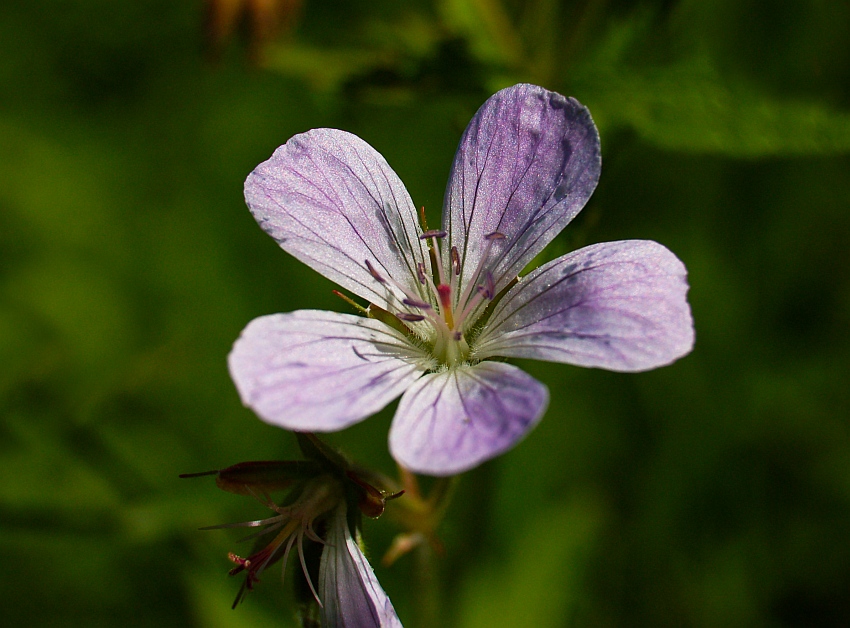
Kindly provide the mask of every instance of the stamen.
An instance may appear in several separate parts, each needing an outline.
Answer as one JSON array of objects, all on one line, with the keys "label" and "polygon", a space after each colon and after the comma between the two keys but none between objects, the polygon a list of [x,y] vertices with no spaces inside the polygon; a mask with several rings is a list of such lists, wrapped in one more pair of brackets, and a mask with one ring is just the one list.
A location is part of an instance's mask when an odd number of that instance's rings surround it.
[{"label": "stamen", "polygon": [[426,276],[426,281],[427,285],[435,299],[439,302],[439,295],[435,284],[433,280],[430,276]]},{"label": "stamen", "polygon": [[[440,284],[446,284],[445,277],[437,235],[431,236],[432,242],[429,252],[432,268],[436,268],[437,272],[435,279]],[[445,232],[438,232],[441,233],[445,236]]]},{"label": "stamen", "polygon": [[425,316],[417,314],[401,312],[395,314],[400,319],[407,322],[418,322],[424,320]]},{"label": "stamen", "polygon": [[456,276],[460,274],[461,266],[459,253],[456,246],[452,246],[450,252],[451,265]]},{"label": "stamen", "polygon": [[432,306],[428,303],[421,301],[407,298],[402,301],[407,306],[425,310],[430,309]]},{"label": "stamen", "polygon": [[339,297],[345,301],[360,313],[364,315],[368,315],[367,309],[363,307],[357,303],[352,299],[346,295],[336,290],[332,290],[333,294]]},{"label": "stamen", "polygon": [[[391,286],[395,288],[406,298],[415,299],[415,296],[407,289],[402,285],[390,277],[386,279],[380,275],[368,259],[365,262],[367,268],[371,275],[381,284]],[[393,294],[390,290],[391,296],[392,296],[398,299],[398,294]]]},{"label": "stamen", "polygon": [[426,282],[425,266],[423,262],[417,262],[417,276],[419,281],[423,286]]},{"label": "stamen", "polygon": [[386,283],[385,279],[380,275],[368,259],[364,261],[367,268],[370,273],[379,283],[384,284]]},{"label": "stamen", "polygon": [[[481,273],[484,268],[487,261],[494,241],[505,239],[505,235],[499,232],[493,232],[484,236],[486,244],[475,271],[469,278],[464,291],[461,297],[458,301],[459,306],[464,303],[470,296],[473,290],[477,290],[478,286],[477,283]],[[464,308],[464,312],[472,311],[468,305]]]},{"label": "stamen", "polygon": [[486,296],[487,299],[492,300],[495,295],[495,286],[492,274],[488,269],[485,276]]},{"label": "stamen", "polygon": [[441,239],[447,236],[447,232],[443,230],[429,230],[420,235],[419,238],[421,240],[426,240],[432,238],[437,238]]},{"label": "stamen", "polygon": [[457,294],[459,290],[457,286],[461,269],[461,265],[460,256],[456,246],[452,246],[450,250],[449,260],[452,269],[450,281],[450,285],[452,290],[452,294]]},{"label": "stamen", "polygon": [[471,298],[458,316],[461,325],[475,309],[476,307],[480,305],[485,298],[490,298],[486,296],[486,287],[479,285],[476,289],[476,294]]}]

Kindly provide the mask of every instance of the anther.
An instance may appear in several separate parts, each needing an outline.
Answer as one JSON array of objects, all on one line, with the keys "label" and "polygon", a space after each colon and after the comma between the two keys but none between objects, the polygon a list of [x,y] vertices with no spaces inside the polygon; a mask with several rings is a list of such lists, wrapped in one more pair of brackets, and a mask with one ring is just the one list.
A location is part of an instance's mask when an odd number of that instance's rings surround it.
[{"label": "anther", "polygon": [[467,301],[475,289],[483,296],[493,300],[495,287],[493,284],[492,277],[489,280],[485,279],[487,285],[483,289],[479,281],[489,258],[494,241],[505,239],[506,236],[500,232],[494,231],[484,236],[486,243],[483,251],[480,256],[476,269],[471,275],[465,289],[457,303],[466,303],[462,310],[467,313],[471,311],[470,304],[473,301]]},{"label": "anther", "polygon": [[454,340],[459,342],[462,338],[463,337],[461,332],[459,331],[455,331],[453,334],[453,338]]},{"label": "anther", "polygon": [[368,270],[373,277],[379,282],[383,284],[385,282],[384,278],[380,275],[368,259],[364,261]]},{"label": "anther", "polygon": [[425,302],[407,298],[402,301],[405,305],[416,308],[421,309],[431,309],[431,305]]},{"label": "anther", "polygon": [[403,312],[396,313],[396,315],[399,319],[408,322],[418,322],[424,320],[425,316],[416,314]]},{"label": "anther", "polygon": [[487,292],[486,297],[491,300],[495,297],[495,286],[492,274],[488,269],[485,276],[485,284]]},{"label": "anther", "polygon": [[447,236],[447,232],[443,230],[429,230],[420,235],[418,239],[424,240],[432,238],[443,238]]},{"label": "anther", "polygon": [[423,262],[417,262],[417,277],[421,285],[425,285],[427,280],[425,270],[425,266]]},{"label": "anther", "polygon": [[459,253],[456,246],[452,246],[450,250],[450,255],[452,267],[455,275],[459,275],[461,270],[460,258]]}]

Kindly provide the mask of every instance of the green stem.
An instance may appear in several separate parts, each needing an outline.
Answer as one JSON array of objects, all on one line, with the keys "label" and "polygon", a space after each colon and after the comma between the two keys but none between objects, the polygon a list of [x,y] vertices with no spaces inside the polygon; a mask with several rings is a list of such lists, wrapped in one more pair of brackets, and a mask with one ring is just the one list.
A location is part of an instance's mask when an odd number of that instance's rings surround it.
[{"label": "green stem", "polygon": [[437,552],[442,546],[434,535],[435,529],[441,521],[452,498],[460,476],[452,476],[437,479],[432,486],[427,498],[428,507],[431,524],[431,536],[429,540],[418,545],[415,551],[415,576],[416,584],[419,628],[436,628],[443,625],[441,621],[442,595]]},{"label": "green stem", "polygon": [[437,571],[436,557],[433,548],[427,543],[420,543],[414,551],[415,567],[415,606],[417,610],[416,617],[416,628],[437,628],[442,625],[440,621],[441,593]]}]

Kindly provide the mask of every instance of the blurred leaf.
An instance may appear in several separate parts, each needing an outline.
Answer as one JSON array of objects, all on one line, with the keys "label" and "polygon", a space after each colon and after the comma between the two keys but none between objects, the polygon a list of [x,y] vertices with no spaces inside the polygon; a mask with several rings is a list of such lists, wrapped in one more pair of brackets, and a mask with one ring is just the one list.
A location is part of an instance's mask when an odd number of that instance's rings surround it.
[{"label": "blurred leaf", "polygon": [[511,18],[505,10],[500,0],[441,0],[438,5],[442,18],[453,32],[467,39],[473,52],[483,61],[504,66],[515,66],[519,64],[523,56],[522,44]]},{"label": "blurred leaf", "polygon": [[822,102],[789,99],[767,93],[747,83],[744,79],[721,76],[708,56],[695,54],[683,60],[664,65],[635,65],[633,48],[647,35],[645,21],[635,17],[634,23],[629,22],[611,28],[606,41],[601,44],[595,54],[571,80],[572,89],[590,109],[602,129],[631,128],[647,141],[669,150],[753,158],[770,155],[798,155],[843,153],[850,151],[850,112],[834,110]]},{"label": "blurred leaf", "polygon": [[294,44],[271,47],[266,51],[266,67],[284,74],[304,79],[317,91],[335,91],[345,82],[376,67],[390,64],[391,58],[385,51],[362,48],[342,49],[331,49],[311,46],[304,44]]},{"label": "blurred leaf", "polygon": [[75,263],[61,257],[54,259],[47,257],[10,278],[3,288],[7,290],[19,307],[38,320],[43,322],[58,334],[62,346],[82,368],[103,368],[105,364],[116,365],[125,356],[130,337],[128,320],[131,315],[118,287],[99,267]]},{"label": "blurred leaf", "polygon": [[106,153],[88,142],[84,133],[74,127],[62,141],[50,137],[44,130],[34,130],[0,119],[0,158],[6,177],[0,191],[0,202],[7,203],[27,233],[36,233],[54,247],[88,247],[98,251],[119,254],[125,246],[117,209],[123,199],[121,188],[116,195],[110,187],[118,164],[123,165],[114,152]]},{"label": "blurred leaf", "polygon": [[[193,570],[186,572],[185,581],[190,593],[190,603],[193,608],[197,625],[212,628],[292,628],[296,627],[294,606],[290,615],[269,612],[266,608],[260,607],[255,599],[260,593],[256,592],[235,609],[230,609],[230,600],[235,597],[238,588],[236,580],[227,578],[224,569],[219,576],[211,575],[210,571]],[[280,594],[280,591],[266,591],[274,586],[280,588],[279,572],[275,569],[265,578],[270,586],[264,588],[264,594]]]},{"label": "blurred leaf", "polygon": [[594,93],[592,89],[586,101],[613,125],[630,125],[645,139],[668,149],[691,152],[724,154],[739,157],[842,153],[850,150],[850,114],[832,110],[819,103],[812,102],[775,100],[743,86],[724,82],[705,68],[686,65],[641,74],[607,75]]},{"label": "blurred leaf", "polygon": [[103,513],[113,511],[121,502],[121,497],[112,485],[109,478],[98,473],[76,455],[53,426],[43,421],[26,420],[14,415],[4,427],[8,431],[6,438],[16,447],[10,452],[5,452],[0,467],[0,507],[4,510],[53,514],[53,525],[58,523],[58,517],[69,516],[81,521],[97,521]]}]

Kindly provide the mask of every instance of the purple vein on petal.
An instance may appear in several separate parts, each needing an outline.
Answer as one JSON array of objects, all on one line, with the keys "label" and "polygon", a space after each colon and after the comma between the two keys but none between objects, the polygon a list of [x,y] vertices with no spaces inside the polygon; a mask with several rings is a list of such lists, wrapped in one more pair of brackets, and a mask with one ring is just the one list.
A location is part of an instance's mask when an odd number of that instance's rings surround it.
[{"label": "purple vein on petal", "polygon": [[498,305],[476,346],[476,357],[485,358],[490,356],[525,357],[624,371],[646,370],[669,363],[689,352],[693,343],[693,326],[686,298],[687,287],[685,266],[663,246],[649,241],[622,241],[592,245],[553,261],[534,271],[512,289]]}]

